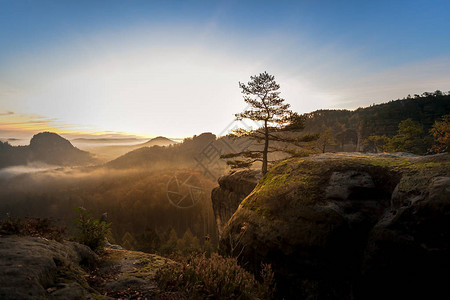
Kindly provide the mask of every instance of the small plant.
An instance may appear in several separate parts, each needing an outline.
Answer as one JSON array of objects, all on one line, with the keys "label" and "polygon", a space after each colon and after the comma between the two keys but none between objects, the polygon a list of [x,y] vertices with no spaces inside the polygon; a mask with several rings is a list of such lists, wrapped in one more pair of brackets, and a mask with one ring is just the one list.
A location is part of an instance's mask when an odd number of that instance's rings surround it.
[{"label": "small plant", "polygon": [[161,290],[171,293],[187,294],[189,298],[204,299],[214,297],[214,299],[270,299],[272,295],[273,279],[273,274],[269,265],[265,265],[262,270],[263,283],[259,283],[254,276],[239,266],[235,258],[224,258],[214,252],[209,259],[204,256],[193,256],[186,258],[181,262],[167,265],[158,270],[156,274],[156,280]]},{"label": "small plant", "polygon": [[103,220],[97,219],[92,217],[90,212],[84,208],[80,206],[77,210],[79,214],[79,218],[75,219],[77,226],[78,232],[76,238],[79,242],[90,247],[93,250],[98,252],[103,250],[104,242],[107,235],[109,231],[111,224]]}]

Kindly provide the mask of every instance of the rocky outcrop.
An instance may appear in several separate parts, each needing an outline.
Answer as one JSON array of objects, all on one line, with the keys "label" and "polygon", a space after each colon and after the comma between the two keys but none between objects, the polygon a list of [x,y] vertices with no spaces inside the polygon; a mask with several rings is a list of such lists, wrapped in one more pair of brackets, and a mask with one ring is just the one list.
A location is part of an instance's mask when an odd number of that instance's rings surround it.
[{"label": "rocky outcrop", "polygon": [[84,277],[85,273],[79,265],[95,264],[98,256],[86,246],[71,242],[62,243],[38,237],[17,237],[0,237],[0,299],[94,299],[91,294],[97,294],[94,290],[90,289]]},{"label": "rocky outcrop", "polygon": [[157,269],[172,261],[157,255],[135,251],[124,250],[114,245],[110,245],[99,257],[86,246],[73,242],[59,242],[39,237],[27,237],[5,236],[0,238],[0,299],[10,300],[15,299],[53,299],[57,300],[68,299],[151,299],[157,298],[158,290],[154,279]]},{"label": "rocky outcrop", "polygon": [[[285,161],[274,167],[242,202],[224,228],[220,241],[221,252],[236,256],[242,264],[258,275],[262,262],[271,264],[276,276],[279,297],[286,299],[412,299],[439,298],[446,294],[445,274],[450,266],[450,155],[422,157],[398,155],[365,155],[356,154],[328,154],[304,158],[296,158]],[[220,202],[220,198],[214,198],[221,193],[217,191],[213,195],[213,201]]]},{"label": "rocky outcrop", "polygon": [[99,161],[88,152],[80,150],[72,145],[69,141],[55,133],[47,132],[43,132],[35,135],[31,138],[29,146],[12,146],[7,143],[0,142],[0,168],[19,165],[26,165],[30,163],[37,162],[53,165],[64,166],[83,166],[98,163]]},{"label": "rocky outcrop", "polygon": [[75,147],[66,139],[55,133],[49,132],[42,132],[34,135],[30,141],[29,147],[31,154],[29,158],[30,161],[40,161],[48,164],[65,166],[82,165],[92,164],[97,162],[89,152],[83,151]]},{"label": "rocky outcrop", "polygon": [[244,170],[246,171],[233,172],[228,175],[220,177],[218,181],[220,186],[213,189],[211,198],[216,221],[219,233],[219,237],[221,235],[224,227],[228,221],[237,209],[242,200],[252,191],[259,181],[261,177],[261,172],[254,170]]}]

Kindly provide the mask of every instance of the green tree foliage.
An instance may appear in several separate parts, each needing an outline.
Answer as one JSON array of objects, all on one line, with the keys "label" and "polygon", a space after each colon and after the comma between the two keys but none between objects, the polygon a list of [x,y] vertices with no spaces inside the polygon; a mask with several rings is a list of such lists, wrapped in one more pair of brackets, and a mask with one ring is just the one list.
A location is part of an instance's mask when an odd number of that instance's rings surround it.
[{"label": "green tree foliage", "polygon": [[[275,81],[275,77],[265,72],[251,77],[251,79],[247,84],[239,82],[239,86],[243,95],[244,101],[251,107],[243,112],[235,115],[237,120],[248,119],[262,123],[261,127],[255,130],[246,130],[242,129],[235,132],[235,136],[248,137],[262,143],[263,149],[254,149],[241,152],[224,155],[221,157],[227,159],[240,157],[227,163],[233,167],[248,167],[257,162],[262,162],[262,174],[267,173],[269,160],[268,157],[269,153],[285,150],[292,153],[292,150],[276,148],[270,146],[270,141],[297,143],[303,142],[308,140],[308,138],[290,138],[285,135],[277,134],[283,131],[298,131],[303,129],[304,125],[301,117],[289,109],[290,105],[285,103],[283,98],[279,96],[280,85]],[[309,136],[309,141],[313,138]]]},{"label": "green tree foliage", "polygon": [[320,152],[325,153],[327,148],[327,147],[336,145],[336,144],[331,128],[324,126],[323,126],[320,134],[316,142],[317,147]]},{"label": "green tree foliage", "polygon": [[103,250],[104,242],[109,230],[111,224],[105,221],[98,219],[92,217],[90,212],[84,208],[80,206],[77,210],[80,216],[74,220],[77,225],[78,232],[76,237],[79,242],[88,246],[95,251],[99,251]]},{"label": "green tree foliage", "polygon": [[413,121],[411,118],[399,122],[398,131],[396,135],[391,138],[384,136],[371,136],[364,141],[364,147],[366,151],[375,152],[405,152],[422,155],[426,154],[429,147],[432,141],[430,136],[425,135],[422,125]]},{"label": "green tree foliage", "polygon": [[429,142],[429,138],[425,138],[423,127],[409,118],[399,123],[398,129],[398,133],[389,141],[389,150],[392,152],[406,152],[424,155],[427,151]]},{"label": "green tree foliage", "polygon": [[109,242],[121,245],[124,234],[128,232],[137,240],[135,247],[144,251],[158,252],[160,247],[155,244],[151,247],[157,250],[143,250],[149,247],[148,239],[149,235],[146,228],[156,231],[161,240],[161,244],[165,243],[172,227],[181,237],[188,227],[201,242],[205,236],[209,235],[214,246],[217,244],[217,232],[215,220],[209,195],[213,187],[217,186],[217,182],[204,176],[197,170],[178,170],[176,174],[181,181],[192,175],[191,181],[194,177],[199,181],[193,181],[195,185],[203,188],[203,193],[199,197],[196,205],[188,209],[180,209],[169,203],[167,193],[168,183],[174,175],[174,170],[159,171],[134,169],[128,170],[95,169],[91,172],[78,172],[74,169],[70,175],[66,173],[63,177],[50,172],[33,173],[28,176],[18,176],[5,183],[0,182],[0,211],[9,211],[12,215],[20,217],[32,215],[42,217],[58,218],[64,224],[68,223],[69,229],[75,231],[76,224],[71,221],[79,217],[74,207],[84,206],[89,211],[108,212],[108,222],[111,222],[111,232],[107,236]]},{"label": "green tree foliage", "polygon": [[168,254],[173,253],[176,251],[177,247],[178,237],[176,231],[172,228],[170,231],[169,235],[165,243],[162,244],[161,249],[160,249],[163,254]]},{"label": "green tree foliage", "polygon": [[136,237],[136,249],[140,251],[151,253],[157,252],[159,249],[161,245],[161,239],[159,235],[156,231],[156,230],[147,226],[144,232],[140,234]]},{"label": "green tree foliage", "polygon": [[370,136],[365,140],[363,144],[365,153],[366,152],[372,152],[376,153],[381,152],[388,152],[389,150],[389,144],[390,140],[387,136],[383,135],[384,136]]},{"label": "green tree foliage", "polygon": [[435,143],[431,149],[431,151],[437,153],[446,152],[450,152],[450,114],[448,114],[443,116],[441,121],[436,121],[430,131],[434,139]]},{"label": "green tree foliage", "polygon": [[[357,137],[362,141],[366,140],[371,136],[386,136],[391,138],[397,134],[398,124],[403,120],[410,118],[422,125],[425,132],[429,131],[436,120],[439,120],[442,116],[450,113],[450,92],[444,92],[437,91],[433,92],[428,92],[410,97],[389,101],[388,103],[378,104],[363,108],[359,108],[353,111],[347,110],[318,110],[310,113],[302,114],[305,118],[305,128],[303,132],[308,133],[313,133],[320,132],[323,126],[331,127],[337,143],[341,145],[349,139],[339,135],[346,130],[351,130],[357,133]],[[335,128],[334,124],[339,124],[343,125],[344,129]]]},{"label": "green tree foliage", "polygon": [[187,254],[196,252],[200,252],[201,248],[200,246],[199,239],[193,235],[190,229],[188,228],[184,234],[182,238],[177,241],[177,246],[178,250],[180,250],[183,255],[187,255]]}]

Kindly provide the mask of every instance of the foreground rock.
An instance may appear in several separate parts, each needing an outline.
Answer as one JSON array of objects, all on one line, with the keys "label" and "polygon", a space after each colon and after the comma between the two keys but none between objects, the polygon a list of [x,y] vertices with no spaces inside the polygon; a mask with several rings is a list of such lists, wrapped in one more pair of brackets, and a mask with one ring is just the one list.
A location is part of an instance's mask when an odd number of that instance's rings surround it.
[{"label": "foreground rock", "polygon": [[[450,159],[448,155],[420,157],[349,154],[330,154],[306,158],[290,159],[274,167],[242,202],[223,230],[220,242],[221,251],[238,257],[241,263],[257,274],[262,262],[270,263],[276,275],[279,296],[288,299],[439,299],[446,295],[446,273],[450,265]],[[221,194],[216,191],[212,200],[221,202],[215,195]]]},{"label": "foreground rock", "polygon": [[0,238],[0,299],[112,299],[116,298],[129,299],[158,299],[158,292],[154,280],[154,276],[158,268],[169,262],[167,259],[151,254],[141,252],[107,248],[100,258],[87,247],[73,242],[59,242],[38,237],[24,237],[8,236]]},{"label": "foreground rock", "polygon": [[132,299],[159,299],[159,293],[154,278],[157,270],[171,261],[158,255],[135,251],[120,249],[107,248],[96,270],[90,274],[89,283],[98,291],[103,295],[113,298]]},{"label": "foreground rock", "polygon": [[95,264],[99,257],[86,246],[71,242],[62,243],[38,237],[10,237],[0,237],[0,299],[93,299],[92,295],[99,295],[96,291],[89,287],[85,278],[86,273],[81,266],[88,267]]}]

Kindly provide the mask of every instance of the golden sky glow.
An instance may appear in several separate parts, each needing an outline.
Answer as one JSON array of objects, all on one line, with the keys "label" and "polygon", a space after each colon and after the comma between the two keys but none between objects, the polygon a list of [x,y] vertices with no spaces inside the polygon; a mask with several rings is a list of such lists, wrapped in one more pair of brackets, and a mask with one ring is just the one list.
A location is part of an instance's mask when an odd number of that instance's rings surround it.
[{"label": "golden sky glow", "polygon": [[97,131],[93,129],[86,128],[79,130],[85,126],[73,124],[65,124],[55,119],[48,118],[34,114],[16,114],[13,112],[10,111],[6,112],[0,112],[0,137],[13,137],[20,140],[16,142],[12,141],[11,143],[24,145],[28,144],[30,138],[35,134],[39,132],[46,131],[55,132],[69,139],[80,138],[133,138],[146,139],[152,137],[146,136],[138,136],[130,133],[109,131]]},{"label": "golden sky glow", "polygon": [[208,1],[195,4],[182,2],[170,4],[147,1],[134,1],[125,5],[100,1],[95,3],[71,0],[69,5],[63,1],[39,3],[13,1],[4,5],[0,20],[0,41],[7,41],[0,48],[0,138],[12,138],[46,130],[68,135],[99,134],[178,137],[182,138],[205,132],[220,133],[245,106],[237,82],[247,82],[251,76],[266,71],[274,76],[281,87],[281,95],[299,114],[321,109],[353,109],[438,89],[448,91],[450,78],[449,40],[444,38],[450,29],[450,22],[442,3],[401,5],[396,1],[345,3],[330,1],[325,4],[313,1],[259,2]]}]

